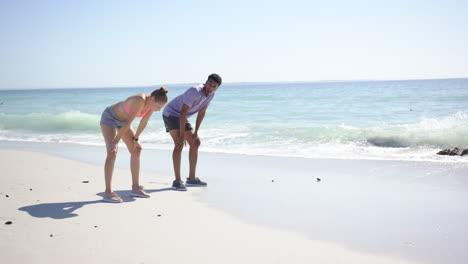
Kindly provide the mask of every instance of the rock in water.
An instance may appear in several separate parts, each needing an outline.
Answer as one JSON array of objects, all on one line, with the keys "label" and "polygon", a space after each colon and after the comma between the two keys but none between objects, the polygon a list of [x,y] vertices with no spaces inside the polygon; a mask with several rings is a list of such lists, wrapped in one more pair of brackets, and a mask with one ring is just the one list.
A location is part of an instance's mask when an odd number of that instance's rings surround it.
[{"label": "rock in water", "polygon": [[452,149],[444,149],[438,152],[437,154],[440,155],[447,155],[452,156],[459,155],[463,155],[464,152],[468,150],[467,149],[463,150],[463,151],[458,148],[454,148]]}]

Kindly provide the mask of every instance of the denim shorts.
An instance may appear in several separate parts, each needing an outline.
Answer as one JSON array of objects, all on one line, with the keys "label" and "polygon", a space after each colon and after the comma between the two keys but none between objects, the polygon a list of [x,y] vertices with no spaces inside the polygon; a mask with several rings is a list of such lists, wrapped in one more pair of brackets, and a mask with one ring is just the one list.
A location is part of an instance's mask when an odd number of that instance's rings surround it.
[{"label": "denim shorts", "polygon": [[[180,119],[179,117],[171,116],[164,116],[163,114],[163,118],[166,129],[166,132],[168,132],[171,130],[179,130],[180,128]],[[186,119],[185,126],[185,131],[192,131],[193,129],[190,123]]]},{"label": "denim shorts", "polygon": [[113,106],[110,106],[106,108],[102,114],[100,122],[101,125],[104,125],[103,124],[113,128],[120,128],[125,124],[126,120],[119,119],[116,114],[113,108]]}]

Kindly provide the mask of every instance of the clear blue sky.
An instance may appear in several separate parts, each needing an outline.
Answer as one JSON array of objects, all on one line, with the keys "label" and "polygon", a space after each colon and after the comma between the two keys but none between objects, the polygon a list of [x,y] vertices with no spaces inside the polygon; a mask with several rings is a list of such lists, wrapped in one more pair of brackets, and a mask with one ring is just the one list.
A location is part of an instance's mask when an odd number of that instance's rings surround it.
[{"label": "clear blue sky", "polygon": [[363,1],[312,1],[257,1],[253,0],[219,1],[135,1],[101,0],[58,1],[40,0],[29,1],[17,0],[0,0],[0,89],[123,86],[137,86],[170,83],[203,82],[209,73],[218,72],[226,82],[347,80],[360,79],[411,79],[468,77],[468,1],[410,1]]}]

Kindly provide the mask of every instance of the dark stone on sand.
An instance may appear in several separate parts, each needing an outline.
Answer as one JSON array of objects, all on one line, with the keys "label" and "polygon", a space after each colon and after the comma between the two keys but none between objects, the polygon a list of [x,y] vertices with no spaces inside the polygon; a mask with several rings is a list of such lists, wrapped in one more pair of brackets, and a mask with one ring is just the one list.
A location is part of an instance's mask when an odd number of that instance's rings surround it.
[{"label": "dark stone on sand", "polygon": [[271,181],[274,182],[274,180]]},{"label": "dark stone on sand", "polygon": [[99,226],[94,226],[94,228],[97,228]]},{"label": "dark stone on sand", "polygon": [[50,234],[50,237],[54,237],[54,234]]},{"label": "dark stone on sand", "polygon": [[6,195],[7,198],[9,198],[9,195]]},{"label": "dark stone on sand", "polygon": [[317,182],[320,182],[322,180],[319,178],[317,178]]},{"label": "dark stone on sand", "polygon": [[89,183],[89,181],[82,181],[82,183]]},{"label": "dark stone on sand", "polygon": [[464,149],[455,148],[451,149],[444,149],[438,152],[437,154],[440,155],[445,155],[454,156],[458,155],[463,156],[468,154],[468,149]]},{"label": "dark stone on sand", "polygon": [[9,221],[5,222],[5,225],[11,225],[12,223],[12,221]]},{"label": "dark stone on sand", "polygon": [[159,214],[156,216],[161,217],[161,215]]},{"label": "dark stone on sand", "polygon": [[30,188],[30,191],[32,191],[32,188]]}]

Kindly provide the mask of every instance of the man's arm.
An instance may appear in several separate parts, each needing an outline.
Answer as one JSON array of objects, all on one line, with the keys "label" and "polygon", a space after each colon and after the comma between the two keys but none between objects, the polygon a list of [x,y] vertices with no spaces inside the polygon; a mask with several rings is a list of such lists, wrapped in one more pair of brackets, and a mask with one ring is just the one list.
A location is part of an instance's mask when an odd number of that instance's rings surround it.
[{"label": "man's arm", "polygon": [[206,111],[208,107],[209,106],[206,106],[202,108],[198,113],[196,122],[196,126],[194,134],[197,135],[198,135],[198,131],[204,118]]},{"label": "man's arm", "polygon": [[187,118],[187,112],[189,111],[190,107],[186,104],[184,104],[182,108],[180,113],[179,128],[179,138],[176,143],[176,146],[179,147],[183,147],[183,144],[185,140],[185,125]]}]

